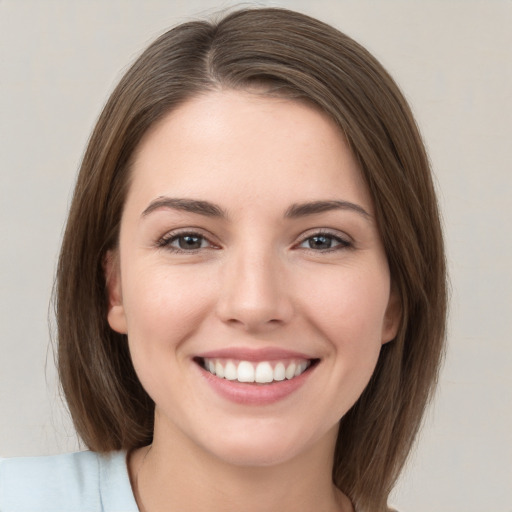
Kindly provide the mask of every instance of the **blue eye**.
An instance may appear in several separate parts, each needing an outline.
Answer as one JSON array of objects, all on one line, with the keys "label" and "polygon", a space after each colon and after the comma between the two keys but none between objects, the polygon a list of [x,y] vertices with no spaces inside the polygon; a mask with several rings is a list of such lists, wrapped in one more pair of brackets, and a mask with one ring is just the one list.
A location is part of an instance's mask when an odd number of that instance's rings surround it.
[{"label": "blue eye", "polygon": [[340,249],[348,247],[351,245],[349,241],[344,240],[339,237],[329,234],[316,234],[309,237],[302,241],[299,247],[317,251],[324,251]]}]

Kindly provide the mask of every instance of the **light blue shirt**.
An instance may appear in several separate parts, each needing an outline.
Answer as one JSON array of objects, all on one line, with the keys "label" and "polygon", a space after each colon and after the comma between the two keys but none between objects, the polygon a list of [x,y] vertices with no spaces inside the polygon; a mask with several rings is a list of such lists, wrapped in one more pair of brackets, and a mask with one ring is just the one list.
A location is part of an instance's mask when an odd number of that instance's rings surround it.
[{"label": "light blue shirt", "polygon": [[126,452],[114,452],[104,455],[86,451],[75,453],[43,457],[25,457],[0,459],[0,512],[139,512],[131,487],[126,462]]}]

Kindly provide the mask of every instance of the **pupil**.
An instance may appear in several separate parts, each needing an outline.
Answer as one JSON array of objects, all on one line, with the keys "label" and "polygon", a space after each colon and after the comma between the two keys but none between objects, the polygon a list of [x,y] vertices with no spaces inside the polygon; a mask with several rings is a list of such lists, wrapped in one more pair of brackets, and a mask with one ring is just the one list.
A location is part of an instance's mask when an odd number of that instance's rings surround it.
[{"label": "pupil", "polygon": [[201,238],[197,236],[187,235],[186,235],[179,238],[179,247],[182,249],[199,249],[201,246]]},{"label": "pupil", "polygon": [[330,237],[326,236],[315,236],[310,239],[310,240],[309,244],[310,248],[321,249],[328,249],[331,247],[331,243],[332,241]]}]

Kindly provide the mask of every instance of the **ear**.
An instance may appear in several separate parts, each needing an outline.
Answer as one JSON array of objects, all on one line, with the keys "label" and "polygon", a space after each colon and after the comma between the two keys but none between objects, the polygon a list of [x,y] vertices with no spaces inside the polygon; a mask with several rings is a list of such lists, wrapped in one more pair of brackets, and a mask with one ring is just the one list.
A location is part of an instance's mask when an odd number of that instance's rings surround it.
[{"label": "ear", "polygon": [[382,329],[382,344],[388,343],[396,337],[402,316],[402,311],[401,302],[399,294],[393,285],[391,288],[389,299],[384,318]]},{"label": "ear", "polygon": [[118,251],[109,250],[105,256],[103,263],[108,299],[108,306],[107,319],[110,326],[113,330],[121,334],[127,334],[126,320],[122,297],[121,275],[120,270]]}]

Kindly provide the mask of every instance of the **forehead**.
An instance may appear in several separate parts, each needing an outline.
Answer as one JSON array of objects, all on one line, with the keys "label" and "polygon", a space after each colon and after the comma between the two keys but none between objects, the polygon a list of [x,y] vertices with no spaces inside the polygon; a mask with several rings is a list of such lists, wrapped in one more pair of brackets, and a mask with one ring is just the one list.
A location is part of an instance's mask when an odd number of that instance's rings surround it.
[{"label": "forehead", "polygon": [[246,204],[263,199],[296,201],[324,199],[341,194],[347,199],[357,200],[370,207],[369,197],[357,164],[341,131],[333,121],[319,110],[305,103],[250,92],[229,90],[211,92],[193,98],[171,112],[149,130],[137,148],[133,163],[130,195],[145,196],[146,201],[160,195],[177,195],[189,197],[205,197],[219,203],[234,195]]}]

